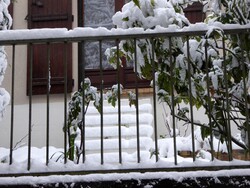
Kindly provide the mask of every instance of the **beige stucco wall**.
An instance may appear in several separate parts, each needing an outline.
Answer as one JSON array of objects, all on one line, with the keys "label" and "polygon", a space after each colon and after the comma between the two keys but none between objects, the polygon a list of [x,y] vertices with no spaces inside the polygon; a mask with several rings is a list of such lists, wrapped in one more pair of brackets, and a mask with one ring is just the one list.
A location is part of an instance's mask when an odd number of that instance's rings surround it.
[{"label": "beige stucco wall", "polygon": [[[27,78],[27,47],[25,46],[17,46],[16,49],[16,55],[15,59],[16,67],[15,77],[16,75],[15,90],[15,104],[25,104],[28,102],[28,98],[26,95],[26,90],[27,86],[26,82]],[[13,29],[27,29],[27,25],[28,23],[26,19],[25,21],[25,18],[28,14],[28,0],[18,0],[14,4],[13,27]],[[8,59],[9,65],[7,70],[6,71],[5,78],[3,84],[4,88],[5,87],[9,92],[11,87],[10,85],[11,81],[12,47],[6,47],[6,50],[8,55]],[[75,86],[79,85],[78,84],[77,77],[77,45],[73,43],[73,78],[75,81]],[[72,0],[72,11],[74,16],[74,20],[72,24],[72,28],[75,28],[77,25],[77,1]],[[42,98],[45,98],[42,96],[34,96],[34,102],[40,102]],[[51,97],[56,100],[61,98],[61,95],[52,95]]]},{"label": "beige stucco wall", "polygon": [[[28,115],[29,109],[28,107],[29,99],[26,94],[27,66],[27,46],[16,46],[15,67],[15,90],[14,101],[15,107],[14,111],[15,115],[14,122],[14,144],[16,143],[28,134]],[[40,95],[38,96],[33,96],[32,101],[32,127],[32,144],[40,147],[45,146],[46,120],[46,95]],[[63,146],[63,111],[64,108],[63,103],[63,94],[59,95],[50,95],[50,130],[51,134],[50,137],[51,145],[58,146]],[[14,4],[13,29],[27,29],[28,25],[27,20],[24,20],[28,13],[28,0],[17,0]],[[0,137],[1,139],[0,146],[7,147],[9,146],[10,125],[11,113],[11,106],[9,105],[6,110],[4,118],[0,123],[1,128]],[[3,87],[11,94],[12,66],[12,47],[6,45],[6,50],[8,57],[8,66],[3,83]],[[73,43],[73,78],[76,86],[78,85],[77,76],[77,45]],[[72,11],[74,16],[74,20],[72,24],[72,28],[76,27],[77,19],[77,1],[72,0]],[[27,138],[21,142],[27,143]],[[78,88],[74,87],[74,91]]]}]

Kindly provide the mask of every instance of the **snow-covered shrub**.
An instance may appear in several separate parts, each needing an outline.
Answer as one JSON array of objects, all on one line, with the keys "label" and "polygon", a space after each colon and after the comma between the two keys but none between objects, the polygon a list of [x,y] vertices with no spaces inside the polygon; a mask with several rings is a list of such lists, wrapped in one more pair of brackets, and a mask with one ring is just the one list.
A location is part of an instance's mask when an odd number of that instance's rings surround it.
[{"label": "snow-covered shrub", "polygon": [[[0,30],[5,30],[10,29],[10,28],[12,24],[12,19],[9,13],[7,8],[10,3],[10,0],[0,0]],[[0,87],[0,119],[0,121],[3,116],[4,111],[6,106],[9,104],[10,98],[9,94],[5,89]],[[0,86],[2,85],[2,82],[4,78],[5,71],[7,67],[7,59],[5,51],[3,46],[1,46],[0,49]]]},{"label": "snow-covered shrub", "polygon": [[[250,95],[249,91],[250,85],[250,68],[249,64],[250,50],[250,38],[249,34],[237,34],[223,35],[223,32],[217,32],[226,42],[224,57],[215,56],[213,62],[215,69],[213,76],[216,83],[217,89],[214,89],[214,96],[216,96],[215,102],[212,107],[215,118],[221,121],[224,120],[222,124],[227,125],[227,120],[229,119],[233,121],[242,132],[242,139],[245,143],[244,147],[249,148],[249,139],[250,133],[248,132],[249,128],[249,115]],[[206,20],[210,25],[218,22],[225,24],[236,24],[245,25],[250,23],[250,9],[248,0],[214,0],[210,2],[212,5],[211,13]],[[222,77],[224,67],[227,74],[227,85],[229,94],[228,98],[230,114],[228,111],[225,104],[227,96],[225,92],[225,75]],[[215,48],[218,50],[223,48],[218,40]],[[218,125],[219,130],[224,126]],[[226,139],[223,135],[221,138]],[[214,77],[215,74],[218,77]]]},{"label": "snow-covered shrub", "polygon": [[[159,98],[167,103],[171,110],[173,101],[176,107],[183,102],[191,104],[198,108],[202,106],[205,110],[205,114],[212,120],[210,125],[202,124],[194,120],[194,124],[202,127],[202,133],[203,137],[211,135],[210,126],[213,128],[214,133],[217,133],[222,141],[228,139],[228,120],[232,121],[241,129],[245,130],[249,125],[246,116],[246,106],[250,104],[250,96],[247,91],[250,85],[249,59],[250,41],[249,35],[224,35],[223,31],[218,27],[211,27],[205,36],[185,37],[177,37],[165,38],[161,37],[150,39],[137,39],[135,46],[133,40],[122,40],[119,45],[120,50],[119,55],[123,53],[127,60],[137,62],[137,69],[140,77],[151,80],[155,74]],[[195,1],[171,0],[133,0],[122,7],[121,11],[116,13],[113,17],[113,23],[119,28],[127,29],[137,27],[159,30],[162,28],[168,28],[174,31],[190,24],[183,12],[183,8]],[[246,0],[209,0],[207,1],[201,1],[204,5],[204,10],[210,13],[205,21],[212,26],[214,22],[246,24],[249,23],[249,8]],[[190,123],[191,121],[188,108],[174,108],[179,111],[175,115],[177,119]],[[117,65],[117,52],[115,53],[109,53],[108,59],[112,65]],[[232,137],[233,141],[247,150],[247,145],[242,144]],[[222,40],[227,41],[225,44],[225,54],[222,54],[223,44]],[[239,112],[240,116],[234,115],[234,113],[228,113],[228,107],[231,112]],[[172,102],[171,93],[176,94]],[[137,57],[135,61],[135,49],[137,53]],[[107,50],[111,52],[112,48]]]},{"label": "snow-covered shrub", "polygon": [[[68,153],[68,157],[69,159],[78,163],[82,154],[82,142],[79,147],[79,145],[75,144],[75,141],[78,136],[81,139],[82,134],[84,134],[84,130],[81,116],[86,114],[91,101],[93,101],[93,103],[96,109],[101,113],[101,98],[100,93],[97,89],[97,88],[91,85],[91,82],[89,78],[85,78],[83,83],[81,84],[81,88],[77,91],[73,93],[68,105],[68,112],[67,125],[64,131],[66,131],[68,135],[69,148]],[[119,92],[118,91],[118,85],[114,85],[111,90],[109,90],[105,93],[103,95],[103,99],[108,101],[111,105],[115,107]],[[120,85],[120,95],[122,92],[122,85]]]}]

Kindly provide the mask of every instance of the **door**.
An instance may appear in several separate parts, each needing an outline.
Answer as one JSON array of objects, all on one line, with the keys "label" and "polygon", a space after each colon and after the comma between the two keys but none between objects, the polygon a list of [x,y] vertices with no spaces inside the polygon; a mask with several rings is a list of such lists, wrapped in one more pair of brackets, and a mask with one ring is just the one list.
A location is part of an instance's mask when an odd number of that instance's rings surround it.
[{"label": "door", "polygon": [[[50,89],[50,93],[64,93],[64,65],[65,59],[64,52],[67,47],[67,84],[68,91],[69,93],[72,89],[72,46],[69,44],[53,44],[51,45],[44,44],[40,45],[33,45],[33,65],[32,76],[33,74],[32,83],[32,94],[44,94],[47,92],[48,74],[48,65],[50,70],[49,74]],[[27,15],[29,29],[40,28],[64,28],[71,29],[73,20],[72,13],[72,4],[71,0],[28,0],[28,17]],[[29,83],[30,64],[28,61],[28,69],[27,73],[28,83]],[[50,54],[49,63],[48,62],[48,48],[50,49],[49,54]],[[30,57],[30,52],[28,52],[28,57]]]}]

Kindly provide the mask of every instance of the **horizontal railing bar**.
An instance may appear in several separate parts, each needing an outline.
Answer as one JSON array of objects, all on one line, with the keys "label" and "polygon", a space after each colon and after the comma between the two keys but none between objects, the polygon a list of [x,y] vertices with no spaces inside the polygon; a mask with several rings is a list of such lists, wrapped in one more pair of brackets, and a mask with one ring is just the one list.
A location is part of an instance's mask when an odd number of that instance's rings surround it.
[{"label": "horizontal railing bar", "polygon": [[97,174],[120,173],[118,174],[127,173],[132,173],[139,172],[137,173],[160,172],[175,172],[173,171],[179,172],[200,171],[215,171],[222,170],[245,169],[249,169],[249,165],[229,165],[225,166],[223,165],[217,166],[219,165],[215,166],[189,166],[191,167],[178,166],[166,168],[158,168],[160,167],[154,168],[155,167],[149,168],[134,168],[122,169],[94,170],[86,170],[66,171],[55,171],[47,172],[49,171],[43,172],[34,172],[20,173],[0,174],[0,178],[5,177],[15,177],[32,176],[39,177],[43,176],[60,175],[82,175]]},{"label": "horizontal railing bar", "polygon": [[[86,28],[82,28],[82,35],[79,35],[79,32],[75,32],[76,34],[70,30],[58,29],[51,29],[48,31],[52,31],[52,34],[46,37],[39,35],[39,31],[43,31],[43,29],[19,30],[0,31],[0,45],[14,45],[12,44],[24,45],[29,43],[36,44],[41,44],[49,42],[51,43],[72,42],[90,41],[109,40],[113,40],[117,39],[122,40],[134,38],[141,39],[145,38],[166,37],[170,37],[193,36],[201,36],[206,34],[208,30],[192,30],[194,31],[188,30],[189,31],[183,30],[179,30],[171,31],[166,28],[166,32],[157,32],[157,30],[144,31],[138,28],[132,29],[127,32],[125,30],[117,29],[107,30],[106,28],[106,33],[101,31],[98,35],[98,29],[91,29],[97,34],[83,34],[91,31]],[[246,28],[227,28],[223,29],[224,34],[241,34],[250,32],[250,27]],[[23,33],[21,36],[19,32]],[[37,36],[34,35],[37,34]]]}]

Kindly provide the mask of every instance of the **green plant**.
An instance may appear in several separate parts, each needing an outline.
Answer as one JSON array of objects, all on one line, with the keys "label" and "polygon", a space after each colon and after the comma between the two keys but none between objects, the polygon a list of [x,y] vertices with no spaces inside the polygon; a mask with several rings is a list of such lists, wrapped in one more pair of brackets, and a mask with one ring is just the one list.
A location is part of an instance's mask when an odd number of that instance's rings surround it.
[{"label": "green plant", "polygon": [[[83,148],[83,141],[79,146],[75,142],[78,136],[82,141],[84,134],[85,122],[83,122],[81,117],[85,116],[91,101],[92,101],[96,109],[101,113],[102,105],[100,93],[96,87],[91,86],[91,82],[89,78],[85,78],[83,83],[81,84],[81,88],[77,91],[73,93],[70,102],[69,100],[68,111],[67,125],[64,131],[66,131],[68,135],[68,143],[69,147],[67,156],[69,160],[76,161],[74,162],[79,163],[80,157],[83,153],[82,154]],[[122,93],[122,86],[118,87],[118,85],[114,85],[110,90],[103,94],[103,99],[108,101],[114,108],[118,99],[118,95]],[[120,92],[118,92],[118,88],[120,88]]]}]

